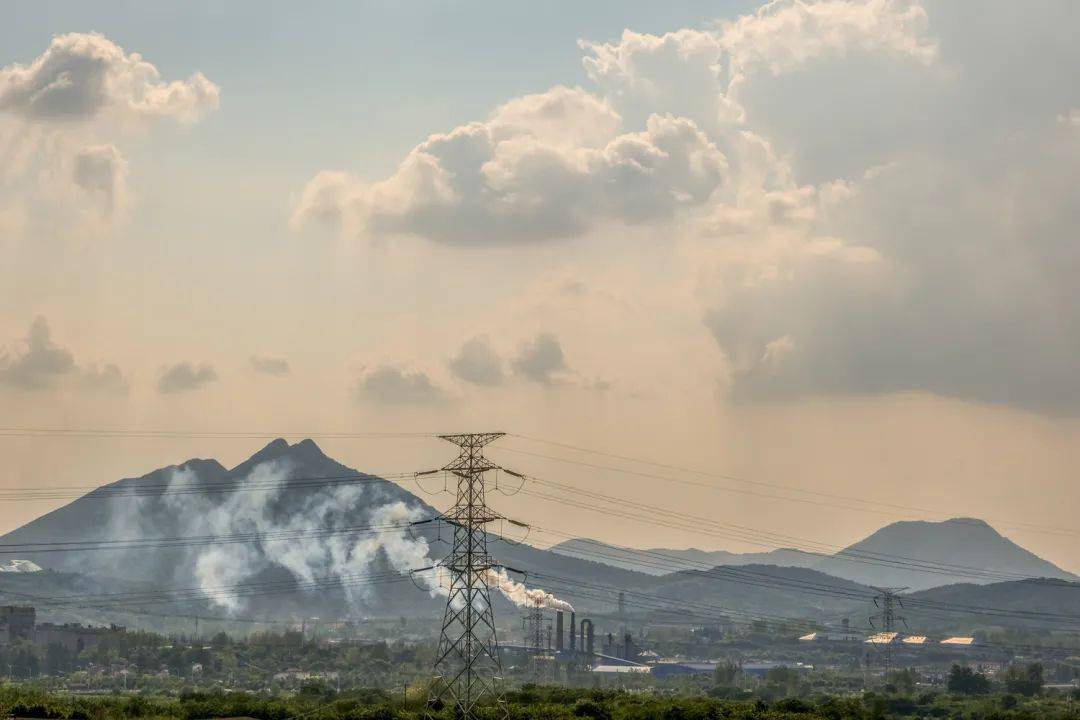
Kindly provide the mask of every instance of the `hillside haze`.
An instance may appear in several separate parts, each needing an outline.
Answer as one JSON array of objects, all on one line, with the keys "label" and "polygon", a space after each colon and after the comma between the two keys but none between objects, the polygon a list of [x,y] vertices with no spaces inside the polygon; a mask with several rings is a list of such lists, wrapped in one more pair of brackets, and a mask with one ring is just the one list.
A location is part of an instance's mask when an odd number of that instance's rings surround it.
[{"label": "hillside haze", "polygon": [[680,570],[722,566],[766,565],[810,569],[869,586],[904,586],[914,591],[958,583],[985,584],[1029,578],[1047,578],[1074,581],[1080,578],[1039,557],[1003,536],[984,521],[970,518],[956,518],[940,522],[918,521],[899,521],[886,526],[832,555],[827,555],[786,548],[765,552],[744,553],[661,548],[641,550],[616,546],[589,539],[572,539],[551,547],[554,552],[568,556],[593,559],[619,567],[653,575],[666,575]]},{"label": "hillside haze", "polygon": [[[168,627],[185,615],[275,618],[439,617],[445,599],[414,584],[410,571],[433,564],[446,554],[452,529],[432,522],[411,528],[410,523],[438,517],[438,510],[391,481],[351,469],[326,456],[311,439],[291,444],[279,438],[231,470],[212,459],[194,459],[102,487],[3,536],[7,558],[37,563],[45,572],[0,572],[0,602],[35,603],[44,618],[125,623],[132,612],[141,627]],[[791,549],[745,554],[691,550],[632,550],[580,539],[545,549],[493,539],[489,549],[501,563],[527,572],[527,586],[543,588],[572,603],[580,614],[613,615],[623,589],[632,615],[673,612],[684,622],[708,622],[723,614],[738,620],[761,614],[833,623],[871,613],[872,585],[908,585],[912,591],[946,585],[926,597],[961,604],[992,598],[1005,605],[1051,607],[1075,596],[1075,586],[1012,580],[1016,577],[1075,578],[1011,542],[981,521],[958,519],[939,523],[897,522],[829,557]],[[119,590],[157,593],[161,598],[81,603],[81,599]],[[972,618],[958,614],[949,626],[969,630]],[[508,600],[496,594],[494,601],[502,612],[515,613]],[[932,612],[925,622],[940,623]]]}]

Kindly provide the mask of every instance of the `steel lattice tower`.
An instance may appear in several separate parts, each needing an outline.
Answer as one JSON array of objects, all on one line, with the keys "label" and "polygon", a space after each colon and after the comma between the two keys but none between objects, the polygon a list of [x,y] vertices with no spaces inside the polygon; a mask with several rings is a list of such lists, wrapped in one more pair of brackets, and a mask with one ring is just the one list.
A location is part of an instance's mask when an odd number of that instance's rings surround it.
[{"label": "steel lattice tower", "polygon": [[453,550],[439,566],[449,575],[449,590],[435,666],[436,676],[429,695],[429,706],[448,700],[455,704],[457,716],[463,720],[473,720],[475,706],[486,701],[499,704],[503,718],[509,716],[499,686],[502,669],[488,582],[490,572],[499,566],[488,552],[486,524],[503,517],[488,508],[485,501],[484,472],[500,468],[483,457],[483,448],[505,433],[477,433],[439,436],[461,448],[458,457],[441,470],[457,476],[456,503],[442,517],[454,527]]},{"label": "steel lattice tower", "polygon": [[532,650],[538,654],[544,650],[543,629],[543,605],[538,601],[528,604],[524,618],[525,622],[525,647]]},{"label": "steel lattice tower", "polygon": [[[898,604],[902,608],[903,604],[897,594],[909,588],[905,587],[872,587],[878,594],[874,599],[875,606],[879,608],[881,612],[870,617],[871,627],[877,627],[874,620],[881,621],[881,632],[894,633],[898,621],[906,624],[904,617],[896,615],[895,608]],[[885,643],[884,671],[886,683],[891,665],[892,647],[892,639]]]}]

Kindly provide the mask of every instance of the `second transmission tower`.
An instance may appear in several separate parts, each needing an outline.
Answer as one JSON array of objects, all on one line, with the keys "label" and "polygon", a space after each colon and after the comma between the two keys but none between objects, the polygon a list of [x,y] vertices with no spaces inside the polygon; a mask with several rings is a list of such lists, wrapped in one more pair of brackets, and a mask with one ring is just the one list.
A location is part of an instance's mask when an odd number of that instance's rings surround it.
[{"label": "second transmission tower", "polygon": [[888,674],[891,668],[892,648],[896,635],[896,628],[898,623],[907,624],[905,618],[896,614],[896,606],[903,608],[903,603],[898,595],[908,587],[871,587],[878,593],[874,599],[875,606],[879,608],[880,612],[870,617],[870,623],[872,627],[879,628],[884,635],[884,680],[888,683]]}]

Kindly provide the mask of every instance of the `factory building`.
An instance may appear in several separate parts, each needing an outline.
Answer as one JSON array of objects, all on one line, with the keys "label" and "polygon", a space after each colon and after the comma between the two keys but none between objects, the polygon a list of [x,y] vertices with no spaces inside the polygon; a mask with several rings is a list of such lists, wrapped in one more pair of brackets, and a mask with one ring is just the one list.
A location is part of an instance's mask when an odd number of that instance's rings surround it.
[{"label": "factory building", "polygon": [[0,644],[9,644],[18,640],[34,641],[36,613],[34,606],[0,606]]}]

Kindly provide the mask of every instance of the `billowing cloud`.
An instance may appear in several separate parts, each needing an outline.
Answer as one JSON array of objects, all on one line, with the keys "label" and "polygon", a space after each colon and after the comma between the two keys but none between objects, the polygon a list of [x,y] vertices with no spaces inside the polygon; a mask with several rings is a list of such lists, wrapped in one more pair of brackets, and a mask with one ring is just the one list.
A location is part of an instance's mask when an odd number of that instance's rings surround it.
[{"label": "billowing cloud", "polygon": [[564,355],[560,342],[554,334],[544,332],[539,334],[531,340],[523,343],[518,354],[512,361],[512,366],[516,373],[530,380],[544,384],[549,384],[561,373],[567,369]]},{"label": "billowing cloud", "polygon": [[362,401],[386,405],[420,405],[440,402],[446,399],[445,393],[433,383],[427,374],[421,371],[409,371],[390,365],[382,365],[367,373],[359,382],[357,388],[357,398]]},{"label": "billowing cloud", "polygon": [[[934,53],[952,66],[950,74],[919,78],[895,67],[833,65],[829,77],[855,78],[859,87],[872,86],[875,71],[894,93],[875,98],[875,110],[830,100],[827,117],[804,116],[784,126],[794,107],[777,106],[755,83],[743,94],[785,139],[796,174],[829,171],[841,154],[846,162],[881,160],[847,181],[788,197],[782,214],[790,220],[783,227],[763,211],[741,214],[720,207],[711,234],[727,241],[728,255],[705,285],[715,297],[705,314],[706,324],[730,362],[731,388],[736,398],[781,400],[816,395],[856,395],[920,391],[977,402],[1004,403],[1044,413],[1080,414],[1080,391],[1073,368],[1080,348],[1080,312],[1072,270],[1080,265],[1080,251],[1074,241],[1080,195],[1080,142],[1066,118],[1075,101],[1063,69],[1080,63],[1080,53],[1062,28],[1067,13],[1056,11],[1040,17],[1001,4],[988,8],[987,33],[973,38],[965,14],[947,2],[929,6],[929,24],[939,37]],[[808,87],[781,96],[800,102],[824,86],[820,74],[806,73],[798,81]],[[872,148],[851,142],[843,127],[858,126],[860,138],[873,138]],[[755,241],[732,244],[734,227]],[[908,125],[913,108],[919,125]],[[1024,105],[1005,99],[1023,96]],[[772,123],[768,108],[782,120]]]},{"label": "billowing cloud", "polygon": [[363,233],[422,236],[443,243],[462,245],[530,242],[578,236],[605,220],[634,224],[669,220],[681,210],[702,205],[725,180],[727,159],[690,120],[658,114],[648,118],[644,131],[615,135],[618,119],[609,106],[581,90],[557,87],[546,93],[517,99],[496,110],[489,121],[472,123],[432,137],[412,150],[392,177],[370,184],[342,172],[322,172],[309,182],[294,213],[294,225],[327,220],[350,234]]},{"label": "billowing cloud", "polygon": [[0,180],[8,183],[5,203],[0,201],[0,221],[13,212],[5,204],[34,209],[23,213],[22,224],[45,233],[77,226],[81,232],[111,229],[124,215],[129,203],[127,183],[128,164],[119,145],[121,141],[167,118],[187,125],[218,108],[219,88],[198,71],[185,80],[164,81],[155,66],[136,53],[129,53],[98,33],[71,33],[54,37],[45,52],[25,65],[17,63],[0,68]]},{"label": "billowing cloud", "polygon": [[801,0],[771,0],[756,12],[722,24],[719,35],[719,43],[730,56],[734,76],[764,71],[777,75],[827,55],[845,56],[858,51],[912,58],[924,64],[931,64],[938,55],[937,43],[928,37],[928,15],[921,3],[914,0],[822,0],[814,3]]},{"label": "billowing cloud", "polygon": [[288,361],[285,358],[254,355],[250,359],[250,364],[253,370],[258,373],[276,376],[283,376],[289,374],[291,369]]},{"label": "billowing cloud", "polygon": [[22,389],[40,389],[48,387],[58,378],[67,375],[75,370],[74,355],[68,349],[58,346],[53,342],[49,325],[44,317],[38,316],[33,321],[24,342],[24,347],[11,354],[0,355],[0,382]]},{"label": "billowing cloud", "polygon": [[491,386],[500,384],[504,380],[503,360],[486,336],[477,336],[465,342],[457,354],[449,361],[449,366],[454,375],[461,379],[474,384]]},{"label": "billowing cloud", "polygon": [[102,35],[95,33],[70,33],[54,37],[48,49],[28,65],[13,64],[0,69],[0,110],[31,120],[70,121],[88,120],[105,115],[116,117],[173,117],[187,122],[218,107],[219,88],[200,73],[196,73],[186,80],[163,82],[156,67],[136,53],[128,53]]},{"label": "billowing cloud", "polygon": [[186,361],[167,366],[160,377],[157,386],[159,392],[166,394],[173,394],[196,390],[218,379],[218,375],[213,367],[204,363],[198,365]]},{"label": "billowing cloud", "polygon": [[928,15],[920,3],[909,0],[825,0],[817,3],[800,0],[774,0],[763,5],[757,12],[721,23],[713,30],[683,29],[659,35],[625,31],[617,43],[582,42],[584,67],[589,77],[621,108],[656,107],[694,119],[700,126],[710,130],[745,120],[745,111],[738,99],[738,89],[751,77],[765,73],[779,76],[819,59],[865,53],[900,57],[926,65],[937,57],[937,44],[927,35]]}]

